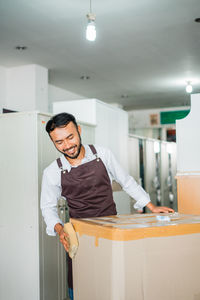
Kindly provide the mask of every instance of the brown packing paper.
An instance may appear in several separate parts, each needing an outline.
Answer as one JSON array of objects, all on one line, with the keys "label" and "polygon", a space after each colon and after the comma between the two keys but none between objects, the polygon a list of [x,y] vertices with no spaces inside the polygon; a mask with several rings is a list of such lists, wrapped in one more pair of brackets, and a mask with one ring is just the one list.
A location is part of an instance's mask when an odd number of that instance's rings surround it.
[{"label": "brown packing paper", "polygon": [[71,223],[69,222],[64,224],[64,232],[68,234],[68,236],[67,240],[69,244],[69,255],[72,260],[75,256],[77,252],[78,248],[78,241],[75,230],[74,229]]}]

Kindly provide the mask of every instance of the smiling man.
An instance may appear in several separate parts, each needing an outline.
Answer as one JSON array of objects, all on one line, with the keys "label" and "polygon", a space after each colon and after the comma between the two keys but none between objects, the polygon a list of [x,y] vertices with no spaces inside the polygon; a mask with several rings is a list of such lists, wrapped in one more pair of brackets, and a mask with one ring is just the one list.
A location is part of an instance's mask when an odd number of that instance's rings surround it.
[{"label": "smiling man", "polygon": [[[61,196],[65,197],[69,208],[69,215],[73,218],[84,218],[116,215],[117,213],[112,191],[112,180],[118,182],[121,186],[136,202],[134,206],[137,209],[141,209],[146,206],[154,213],[165,212],[175,212],[171,209],[166,207],[158,207],[152,204],[148,195],[143,189],[131,176],[126,173],[117,161],[110,150],[96,145],[82,145],[81,140],[81,129],[72,115],[67,113],[61,113],[51,118],[46,125],[46,130],[57,150],[62,153],[61,157],[56,160],[48,167],[44,170],[41,197],[41,207],[43,216],[47,226],[47,234],[52,235],[58,234],[63,245],[66,251],[68,251],[67,235],[64,232],[62,223],[58,216],[57,209],[57,204],[58,200]],[[68,283],[70,290],[70,298],[73,299],[72,290],[72,282],[71,261],[69,258],[69,264]]]},{"label": "smiling man", "polygon": [[67,159],[71,160],[72,164],[76,158],[77,159],[82,149],[83,152],[84,148],[82,147],[80,134],[81,132],[81,128],[72,122],[70,122],[67,127],[67,132],[66,130],[66,126],[62,127],[56,128],[51,132],[50,131],[50,136],[52,140],[58,151],[60,151]]}]

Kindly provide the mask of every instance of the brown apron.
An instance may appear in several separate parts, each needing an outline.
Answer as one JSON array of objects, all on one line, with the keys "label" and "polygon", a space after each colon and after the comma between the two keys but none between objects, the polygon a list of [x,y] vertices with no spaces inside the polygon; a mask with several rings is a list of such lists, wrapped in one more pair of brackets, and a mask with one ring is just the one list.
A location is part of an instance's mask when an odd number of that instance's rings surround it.
[{"label": "brown apron", "polygon": [[[69,209],[69,216],[72,218],[82,218],[97,217],[113,215],[117,215],[116,206],[113,199],[112,189],[109,177],[106,169],[101,159],[97,155],[96,150],[93,145],[89,145],[90,149],[96,157],[96,159],[86,163],[74,168],[71,168],[70,172],[63,170],[62,164],[60,158],[56,160],[61,171],[61,179],[62,195],[66,198]],[[71,289],[72,287],[72,278],[71,259],[69,259],[68,270],[68,284]]]}]

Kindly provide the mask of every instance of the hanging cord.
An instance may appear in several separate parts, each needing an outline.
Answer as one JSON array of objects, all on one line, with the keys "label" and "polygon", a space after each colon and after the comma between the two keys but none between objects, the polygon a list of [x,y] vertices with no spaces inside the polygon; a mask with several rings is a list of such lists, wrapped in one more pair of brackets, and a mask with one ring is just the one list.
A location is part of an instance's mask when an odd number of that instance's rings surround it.
[{"label": "hanging cord", "polygon": [[92,5],[91,0],[90,1],[90,13],[92,13]]}]

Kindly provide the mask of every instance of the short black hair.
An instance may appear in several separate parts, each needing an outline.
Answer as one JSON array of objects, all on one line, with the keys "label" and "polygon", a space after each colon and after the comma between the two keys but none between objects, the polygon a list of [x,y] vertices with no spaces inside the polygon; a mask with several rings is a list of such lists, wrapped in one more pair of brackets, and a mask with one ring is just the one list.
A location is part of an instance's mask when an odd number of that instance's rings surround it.
[{"label": "short black hair", "polygon": [[70,123],[72,121],[78,130],[78,126],[75,117],[71,114],[63,112],[53,116],[47,123],[46,126],[46,130],[50,136],[50,132],[52,132],[55,128],[59,128],[64,127]]}]

